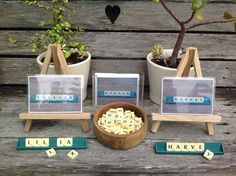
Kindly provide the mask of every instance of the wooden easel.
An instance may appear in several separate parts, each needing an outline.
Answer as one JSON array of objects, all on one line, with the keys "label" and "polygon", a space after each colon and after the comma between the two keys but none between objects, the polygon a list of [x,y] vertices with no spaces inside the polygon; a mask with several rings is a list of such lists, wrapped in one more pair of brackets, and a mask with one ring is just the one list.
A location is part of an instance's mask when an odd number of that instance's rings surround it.
[{"label": "wooden easel", "polygon": [[[76,119],[80,120],[81,125],[84,132],[89,132],[89,128],[87,120],[90,119],[90,113],[86,113],[68,114],[59,114],[39,113],[41,114],[33,113],[19,113],[19,118],[26,121],[24,130],[25,132],[29,132],[31,128],[32,124],[32,120],[59,120],[72,120]],[[53,45],[49,45],[46,54],[43,64],[40,74],[47,74],[51,59],[53,60],[56,75],[57,74],[69,74],[69,70],[60,45],[59,45],[51,44]]]},{"label": "wooden easel", "polygon": [[[152,113],[152,117],[153,123],[151,130],[154,133],[156,133],[160,125],[161,121],[170,121],[189,122],[204,122],[206,123],[206,127],[209,135],[214,135],[213,122],[220,122],[221,120],[221,116],[217,115],[202,115],[195,117],[197,116],[191,115],[168,115],[157,113]],[[202,73],[200,63],[199,57],[198,53],[197,48],[193,48],[191,47],[186,49],[186,52],[181,61],[177,70],[176,77],[186,77],[188,76],[190,71],[190,67],[193,65],[195,72],[195,76],[198,77],[202,77]]]}]

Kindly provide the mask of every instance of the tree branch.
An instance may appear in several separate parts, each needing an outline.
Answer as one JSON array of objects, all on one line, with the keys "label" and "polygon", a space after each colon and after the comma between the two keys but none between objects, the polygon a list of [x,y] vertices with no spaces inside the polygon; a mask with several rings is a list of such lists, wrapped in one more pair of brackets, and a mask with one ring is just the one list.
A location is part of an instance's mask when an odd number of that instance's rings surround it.
[{"label": "tree branch", "polygon": [[175,14],[174,14],[166,3],[165,0],[160,0],[160,1],[162,5],[167,11],[175,20],[178,24],[182,25],[181,21],[179,20]]},{"label": "tree branch", "polygon": [[187,26],[187,30],[200,26],[206,25],[209,24],[224,23],[226,23],[236,21],[236,18],[232,18],[234,19],[223,20],[219,19],[221,20],[210,20],[197,23],[193,24],[188,27]]},{"label": "tree branch", "polygon": [[189,23],[193,18],[195,13],[194,11],[193,11],[189,19],[183,22],[185,24]]}]

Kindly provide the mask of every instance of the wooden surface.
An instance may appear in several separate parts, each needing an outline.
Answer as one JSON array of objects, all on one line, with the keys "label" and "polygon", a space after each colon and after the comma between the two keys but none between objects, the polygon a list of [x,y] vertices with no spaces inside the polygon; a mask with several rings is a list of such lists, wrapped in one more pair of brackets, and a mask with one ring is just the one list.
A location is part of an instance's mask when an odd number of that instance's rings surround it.
[{"label": "wooden surface", "polygon": [[[97,142],[92,130],[88,133],[82,133],[79,121],[49,121],[41,120],[33,123],[34,129],[29,133],[24,133],[23,129],[24,123],[18,117],[20,112],[27,111],[26,87],[27,76],[40,73],[35,59],[38,53],[32,53],[30,47],[24,45],[25,41],[37,31],[46,31],[38,26],[38,21],[46,19],[48,15],[41,9],[36,9],[24,5],[17,0],[1,0],[0,5],[0,106],[0,154],[1,158],[0,167],[0,175],[90,175],[119,175],[123,174],[132,175],[167,175],[236,175],[236,68],[236,35],[233,31],[233,26],[228,24],[220,25],[212,25],[196,28],[187,33],[182,47],[198,47],[203,76],[215,77],[217,86],[215,108],[215,114],[221,113],[222,121],[214,124],[215,132],[214,136],[208,136],[205,132],[205,127],[203,123],[184,123],[166,122],[162,123],[157,134],[148,132],[146,139],[137,147],[124,151],[113,150],[105,147]],[[151,126],[151,113],[158,112],[159,107],[150,101],[148,95],[148,81],[145,58],[155,43],[160,43],[166,48],[172,48],[178,35],[178,28],[175,23],[159,4],[154,4],[147,0],[134,1],[130,0],[70,0],[70,7],[75,7],[79,11],[71,18],[73,25],[79,24],[85,28],[85,32],[77,38],[87,43],[92,56],[91,72],[89,82],[91,87],[91,73],[97,72],[140,73],[145,75],[145,85],[147,86],[143,106],[144,111],[148,113],[149,123],[149,130]],[[72,161],[66,155],[68,151],[59,151],[55,158],[48,159],[44,151],[16,151],[17,138],[21,136],[31,137],[70,136],[87,136],[89,140],[88,150],[80,151],[79,156],[76,160]],[[177,155],[175,156],[154,154],[153,146],[155,141],[196,142],[223,142],[226,153],[222,156],[216,156],[211,162],[200,156]],[[207,0],[207,5],[203,12],[204,16],[211,18],[217,16],[221,17],[225,8],[235,13],[236,5],[236,0]],[[191,0],[168,0],[169,5],[177,12],[179,16],[185,19],[190,15]],[[104,9],[108,4],[121,6],[121,13],[114,25],[111,24],[105,15]],[[95,110],[92,106],[91,89],[89,89],[89,95],[83,106],[84,111],[94,114]],[[14,46],[9,46],[7,39],[12,36],[18,40]],[[91,120],[89,127],[92,128]]]},{"label": "wooden surface", "polygon": [[[236,89],[217,89],[216,94],[215,113],[221,113],[222,117],[222,122],[218,123],[214,123],[215,133],[213,136],[206,135],[204,123],[185,123],[163,122],[157,134],[154,134],[149,131],[144,141],[136,147],[125,151],[113,150],[105,147],[97,141],[92,130],[88,133],[83,133],[80,128],[79,121],[38,121],[30,133],[24,133],[23,128],[24,123],[18,118],[18,113],[27,110],[26,90],[26,86],[1,86],[0,91],[0,106],[1,110],[0,117],[0,154],[2,162],[0,162],[1,175],[61,175],[65,174],[78,175],[78,173],[86,175],[94,174],[97,175],[105,175],[109,173],[113,175],[119,175],[123,173],[130,175],[150,175],[155,174],[186,175],[190,173],[194,175],[235,175],[236,171],[236,102]],[[21,136],[30,137],[47,137],[54,136],[58,137],[75,136],[87,136],[89,140],[88,149],[79,151],[79,157],[75,160],[70,160],[66,155],[68,151],[59,151],[55,158],[48,159],[46,155],[45,151],[17,151],[16,146],[17,138]],[[200,156],[180,155],[156,155],[153,148],[156,141],[193,142],[224,142],[225,154],[222,156],[215,156],[213,160],[209,161]],[[149,116],[149,130],[151,127],[151,113],[158,111],[159,107],[150,101],[145,93],[144,110]],[[94,110],[91,106],[91,92],[88,98],[84,103],[84,110],[94,112]],[[90,121],[90,126],[92,129],[92,121]]]}]

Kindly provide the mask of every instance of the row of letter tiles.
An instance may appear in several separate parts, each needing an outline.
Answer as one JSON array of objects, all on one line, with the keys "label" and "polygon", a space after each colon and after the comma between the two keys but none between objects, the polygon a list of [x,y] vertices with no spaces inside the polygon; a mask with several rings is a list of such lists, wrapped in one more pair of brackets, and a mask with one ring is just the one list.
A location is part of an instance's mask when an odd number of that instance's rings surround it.
[{"label": "row of letter tiles", "polygon": [[[25,146],[28,147],[49,147],[49,138],[26,138],[25,141]],[[60,147],[68,147],[73,146],[73,138],[57,138],[57,146]]]},{"label": "row of letter tiles", "polygon": [[166,150],[169,151],[181,151],[190,152],[194,151],[196,152],[200,152],[204,151],[205,147],[204,143],[179,143],[167,142],[166,145]]}]

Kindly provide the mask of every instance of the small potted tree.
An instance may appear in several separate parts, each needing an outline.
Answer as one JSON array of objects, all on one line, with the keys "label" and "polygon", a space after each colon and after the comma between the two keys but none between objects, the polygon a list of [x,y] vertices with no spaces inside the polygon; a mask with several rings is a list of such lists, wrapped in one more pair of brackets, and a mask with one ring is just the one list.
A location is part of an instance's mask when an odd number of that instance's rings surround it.
[{"label": "small potted tree", "polygon": [[[46,2],[35,0],[23,0],[24,3],[31,6],[44,9],[50,15],[50,19],[46,22],[44,21],[40,21],[39,24],[40,27],[45,27],[47,31],[40,32],[36,32],[34,37],[30,38],[26,45],[32,45],[32,52],[46,50],[49,44],[60,44],[61,46],[69,68],[70,74],[79,74],[84,76],[83,101],[87,95],[87,85],[89,74],[91,58],[91,54],[87,51],[87,47],[84,43],[80,42],[74,41],[73,40],[76,35],[83,31],[79,27],[75,27],[75,29],[71,30],[71,24],[64,19],[70,17],[68,11],[72,10],[67,8],[68,0],[50,0],[50,2]],[[42,52],[37,58],[37,62],[41,69],[46,52]],[[50,73],[54,73],[54,66],[50,64],[48,72]]]},{"label": "small potted tree", "polygon": [[[184,38],[187,31],[196,27],[216,23],[227,23],[236,21],[236,17],[231,14],[231,13],[226,11],[224,14],[224,19],[204,20],[201,11],[202,7],[203,9],[204,4],[203,0],[192,0],[192,12],[189,18],[185,21],[180,20],[173,12],[167,4],[165,0],[151,0],[155,2],[160,2],[164,8],[177,23],[180,27],[180,31],[176,42],[173,49],[163,50],[162,45],[154,45],[152,52],[147,55],[147,64],[149,81],[150,91],[150,98],[154,103],[160,104],[161,100],[161,86],[162,78],[168,76],[174,76],[179,63],[180,63],[180,57],[182,53],[181,49]],[[190,23],[195,18],[200,21],[196,23]],[[194,74],[193,69],[190,72],[190,74]],[[235,27],[236,29],[236,22]]]}]

